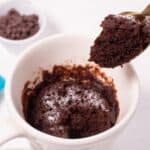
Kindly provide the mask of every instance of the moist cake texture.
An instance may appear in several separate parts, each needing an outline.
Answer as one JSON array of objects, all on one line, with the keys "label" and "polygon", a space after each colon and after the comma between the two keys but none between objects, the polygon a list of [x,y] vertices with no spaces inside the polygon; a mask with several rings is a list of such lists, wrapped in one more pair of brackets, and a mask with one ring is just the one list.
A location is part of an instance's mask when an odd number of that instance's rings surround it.
[{"label": "moist cake texture", "polygon": [[150,44],[150,16],[147,16],[140,20],[132,16],[111,15],[108,15],[104,20],[101,25],[102,29],[103,28],[101,33],[100,34],[96,39],[93,46],[91,47],[90,58],[89,60],[94,62],[98,64],[102,67],[115,67],[121,65],[128,62],[138,55],[142,52],[143,52],[146,47]]},{"label": "moist cake texture", "polygon": [[[68,138],[81,138],[91,136],[104,131],[110,128],[115,125],[119,112],[119,107],[117,99],[113,81],[108,79],[105,74],[101,72],[96,68],[89,66],[77,66],[55,66],[51,72],[43,71],[42,78],[41,82],[37,84],[34,88],[29,88],[28,82],[25,86],[23,93],[23,102],[25,118],[31,125],[39,130],[51,135],[59,137]],[[95,77],[99,74],[99,78]]]}]

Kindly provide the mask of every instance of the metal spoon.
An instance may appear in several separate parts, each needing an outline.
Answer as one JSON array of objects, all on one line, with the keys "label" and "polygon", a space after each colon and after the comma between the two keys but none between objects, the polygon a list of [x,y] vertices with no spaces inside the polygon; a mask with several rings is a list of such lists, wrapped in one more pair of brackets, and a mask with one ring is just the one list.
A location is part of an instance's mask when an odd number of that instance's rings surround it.
[{"label": "metal spoon", "polygon": [[142,12],[128,11],[122,12],[118,15],[129,16],[133,16],[140,21],[142,21],[146,16],[150,16],[150,3]]},{"label": "metal spoon", "polygon": [[[126,30],[128,27],[127,25],[121,26],[124,28],[122,29],[114,29],[114,32],[112,32],[115,21],[111,24],[108,20],[108,26],[110,23],[111,28],[111,32],[110,30],[104,30],[107,32],[101,32],[99,36],[96,39],[94,44],[91,48],[90,57],[89,61],[93,61],[98,64],[102,67],[111,68],[127,63],[143,52],[150,44],[150,28],[149,24],[150,16],[150,3],[142,12],[128,11],[126,11],[116,15],[111,15],[115,17],[117,23],[117,17],[123,16],[127,17],[125,20],[129,17],[129,18],[133,16],[134,17],[133,21],[134,19],[135,27],[133,24],[133,30],[131,27],[131,33],[135,28],[135,33],[137,39],[134,40],[132,36],[125,35],[127,37],[123,39],[119,39],[119,34],[121,37],[121,32]],[[112,35],[113,33],[115,38],[115,33],[118,37],[114,40],[110,41],[109,39],[111,37],[112,38],[114,36]],[[121,42],[121,48],[118,46]],[[111,36],[110,37],[106,34],[111,34]],[[126,21],[128,22],[129,21],[130,23],[130,19]],[[126,38],[127,42],[125,40]]]}]

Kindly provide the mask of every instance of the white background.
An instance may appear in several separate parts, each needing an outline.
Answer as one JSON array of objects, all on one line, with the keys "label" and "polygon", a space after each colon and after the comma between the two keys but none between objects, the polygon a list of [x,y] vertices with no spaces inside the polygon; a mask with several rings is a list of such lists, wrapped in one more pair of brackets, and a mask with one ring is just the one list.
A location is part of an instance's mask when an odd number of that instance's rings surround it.
[{"label": "white background", "polygon": [[[58,26],[61,32],[67,32],[84,33],[93,35],[97,35],[99,32],[99,25],[104,16],[111,13],[117,13],[126,10],[142,10],[149,2],[149,0],[33,0],[36,4],[45,10],[51,17],[55,18],[57,26]],[[132,121],[122,135],[117,144],[115,150],[149,150],[150,144],[150,86],[150,47],[139,57],[132,62],[139,77],[141,82],[141,86],[140,101],[137,111]],[[12,65],[10,62],[13,61],[13,58],[0,49],[0,72],[6,76],[8,75],[9,69]],[[4,118],[4,111],[2,116]],[[18,145],[20,142],[18,140]]]}]

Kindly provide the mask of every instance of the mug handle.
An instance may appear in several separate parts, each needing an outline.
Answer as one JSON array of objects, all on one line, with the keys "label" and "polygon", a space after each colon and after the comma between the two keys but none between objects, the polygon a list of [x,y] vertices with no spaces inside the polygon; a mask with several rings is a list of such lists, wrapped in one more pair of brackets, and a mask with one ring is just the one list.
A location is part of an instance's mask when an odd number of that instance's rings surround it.
[{"label": "mug handle", "polygon": [[23,130],[21,128],[17,127],[17,125],[13,122],[12,124],[12,119],[6,116],[5,118],[1,118],[0,121],[0,134],[1,132],[0,137],[0,145],[1,147],[4,143],[5,144],[11,140],[12,140],[19,137],[24,137]]},{"label": "mug handle", "polygon": [[[7,116],[10,114],[8,114],[5,116],[0,118],[0,147],[6,144],[10,141],[14,139],[21,138],[25,138],[29,141],[31,149],[34,150],[42,150],[41,146],[40,145],[36,143],[28,137],[25,134],[22,128],[17,125],[18,124],[13,121],[12,120],[10,116]],[[0,48],[6,50],[6,47],[2,44],[0,42]],[[15,62],[16,57],[14,54],[13,56],[11,56]],[[9,59],[10,56],[8,55],[10,54],[6,52],[6,56],[7,54]],[[6,108],[6,104],[4,104],[5,102],[3,104]],[[0,94],[0,99],[1,97],[1,92]],[[7,77],[6,75],[5,77]]]},{"label": "mug handle", "polygon": [[9,116],[4,117],[6,118],[1,118],[0,121],[0,147],[6,144],[8,144],[6,143],[14,139],[21,138],[25,138],[29,140],[30,146],[32,150],[39,150],[37,149],[42,150],[38,148],[40,147],[36,145],[38,144],[33,143],[35,142],[31,140],[24,134],[24,132],[22,128],[21,128],[13,121],[12,120]]}]

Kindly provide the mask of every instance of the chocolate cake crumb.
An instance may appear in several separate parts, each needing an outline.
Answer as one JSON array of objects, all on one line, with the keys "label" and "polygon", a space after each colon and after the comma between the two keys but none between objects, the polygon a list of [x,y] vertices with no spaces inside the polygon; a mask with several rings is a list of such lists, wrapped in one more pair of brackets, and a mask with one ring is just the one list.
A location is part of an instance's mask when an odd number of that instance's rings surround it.
[{"label": "chocolate cake crumb", "polygon": [[13,9],[10,9],[6,15],[0,16],[0,36],[8,39],[17,40],[25,39],[30,37],[37,33],[39,30],[39,20],[37,15],[36,14],[26,15],[21,15],[16,9],[12,8]]},{"label": "chocolate cake crumb", "polygon": [[[43,70],[42,81],[33,88],[29,88],[29,82],[25,85],[22,98],[23,102],[25,118],[32,126],[42,131],[51,135],[66,138],[81,138],[94,135],[104,131],[110,128],[115,125],[119,112],[119,107],[116,95],[116,92],[113,81],[108,79],[106,75],[98,69],[91,66],[60,66],[62,65],[53,67],[52,72],[44,71]],[[99,77],[96,76],[99,75]]]},{"label": "chocolate cake crumb", "polygon": [[130,61],[144,51],[144,50],[150,43],[150,16],[146,16],[143,20],[140,21],[135,18],[136,17],[130,16],[112,15],[108,15],[104,20],[101,25],[103,29],[99,36],[96,39],[93,46],[91,47],[90,58],[89,60],[94,62],[98,64],[102,67],[115,67],[121,65]]}]

